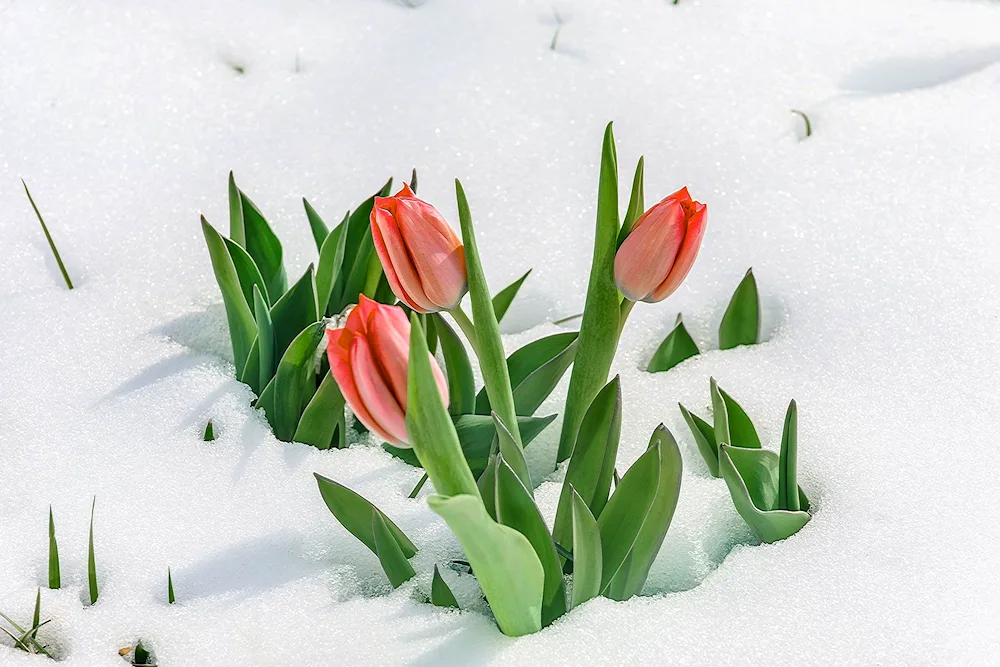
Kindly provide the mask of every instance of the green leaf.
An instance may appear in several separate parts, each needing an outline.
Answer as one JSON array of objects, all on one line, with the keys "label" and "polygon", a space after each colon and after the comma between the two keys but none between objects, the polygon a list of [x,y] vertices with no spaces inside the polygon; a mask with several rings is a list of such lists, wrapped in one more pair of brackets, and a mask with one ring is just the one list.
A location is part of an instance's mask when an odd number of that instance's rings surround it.
[{"label": "green leaf", "polygon": [[478,494],[473,495],[464,493],[451,496],[433,495],[428,498],[429,507],[444,519],[458,539],[485,595],[501,631],[508,636],[520,636],[536,632],[541,629],[541,610],[545,576],[544,570],[528,539],[516,530],[496,523],[488,514]]},{"label": "green leaf", "polygon": [[60,569],[58,549],[55,532],[54,521],[51,505],[49,511],[49,524],[48,528],[49,536],[48,584],[50,589],[57,589],[61,588],[61,573]]},{"label": "green leaf", "polygon": [[466,259],[470,298],[477,341],[476,351],[492,409],[509,429],[516,443],[521,446],[522,440],[518,430],[511,382],[505,357],[497,319],[483,269],[481,263],[468,202],[461,183],[456,179],[456,191],[460,222]]},{"label": "green leaf", "polygon": [[319,319],[317,308],[313,266],[311,264],[303,275],[273,306],[270,312],[274,335],[275,358],[280,359],[291,342],[299,333]]},{"label": "green leaf", "polygon": [[369,275],[369,262],[375,251],[370,227],[367,227],[360,243],[354,262],[347,275],[344,289],[341,300],[344,306],[353,303],[357,303],[359,295],[364,292]]},{"label": "green leaf", "polygon": [[89,598],[91,605],[95,604],[99,596],[96,568],[96,564],[94,542],[94,533],[93,529],[94,523],[94,513],[96,505],[96,496],[92,503],[92,509],[89,532],[88,561],[88,576]]},{"label": "green leaf", "polygon": [[302,200],[310,227],[318,251],[321,251],[322,246],[329,236],[330,231],[327,225],[305,197]]},{"label": "green leaf", "polygon": [[73,290],[74,286],[69,276],[57,247],[41,214],[33,199],[33,198],[24,180],[22,178],[22,184],[34,212],[42,228],[45,237],[68,289]]},{"label": "green leaf", "polygon": [[287,279],[282,261],[283,253],[280,241],[271,228],[269,224],[256,206],[244,192],[240,191],[244,228],[246,239],[246,250],[253,259],[267,287],[267,292],[271,299],[276,299],[286,291]]},{"label": "green leaf", "polygon": [[214,428],[213,423],[211,419],[209,419],[206,424],[205,429],[203,433],[203,441],[209,442],[215,440]]},{"label": "green leaf", "polygon": [[254,285],[253,299],[254,313],[257,324],[257,353],[258,381],[257,390],[263,389],[275,374],[277,359],[275,346],[274,331],[269,307],[258,289]]},{"label": "green leaf", "polygon": [[318,301],[321,310],[326,314],[331,301],[335,284],[342,271],[346,246],[346,234],[342,233],[346,226],[347,216],[345,215],[344,221],[330,232],[320,248],[316,274],[316,286]]},{"label": "green leaf", "polygon": [[374,515],[378,513],[382,517],[389,532],[398,545],[405,558],[410,558],[417,552],[416,548],[403,532],[382,512],[363,497],[335,481],[314,472],[321,494],[326,505],[342,525],[374,553],[378,555],[376,542],[373,530]]},{"label": "green leaf", "polygon": [[432,369],[425,336],[418,317],[415,313],[411,315],[406,426],[411,446],[439,493],[450,495],[466,494],[479,498],[478,487],[464,456],[453,422],[444,405]]},{"label": "green leaf", "polygon": [[237,375],[241,376],[255,338],[257,326],[250,308],[243,294],[237,271],[224,239],[202,216],[201,220],[202,228],[211,258],[214,272],[222,294],[227,316]]},{"label": "green leaf", "polygon": [[789,404],[785,417],[779,459],[779,481],[778,508],[797,512],[800,508],[797,480],[797,405],[793,399]]},{"label": "green leaf", "polygon": [[719,337],[720,349],[730,349],[742,345],[750,345],[758,343],[760,339],[760,302],[756,283],[751,268],[735,291],[722,320],[719,331]]},{"label": "green leaf", "polygon": [[372,532],[378,558],[383,569],[394,589],[415,575],[415,571],[403,553],[393,534],[388,527],[385,519],[381,512],[375,510],[372,514]]},{"label": "green leaf", "polygon": [[553,534],[555,542],[565,545],[571,544],[571,488],[581,496],[594,516],[600,517],[608,501],[619,442],[621,422],[621,399],[620,380],[617,375],[594,399],[582,422],[577,441],[568,465],[558,505]]},{"label": "green leaf", "polygon": [[150,653],[147,651],[140,640],[134,648],[134,654],[133,665],[138,666],[146,666],[150,665]]},{"label": "green leaf", "polygon": [[593,516],[586,503],[574,489],[570,486],[573,547],[573,578],[571,608],[577,607],[600,593],[602,574],[602,552],[599,528],[597,521]]},{"label": "green leaf", "polygon": [[452,415],[461,415],[473,412],[475,405],[475,382],[471,363],[467,352],[458,335],[440,315],[435,314],[429,321],[434,321],[444,360],[450,396],[449,411]]},{"label": "green leaf", "polygon": [[315,366],[316,350],[325,335],[326,325],[324,321],[319,321],[304,329],[288,347],[279,364],[274,378],[273,418],[269,419],[273,425],[275,436],[280,440],[287,442],[292,441],[300,418],[306,405],[313,396],[316,389]]},{"label": "green leaf", "polygon": [[223,238],[235,266],[243,294],[248,305],[253,306],[253,289],[256,285],[261,292],[269,304],[268,294],[262,277],[254,261],[243,248],[231,240]]},{"label": "green leaf", "polygon": [[648,451],[655,450],[657,454],[659,469],[656,491],[648,512],[636,537],[625,566],[613,582],[611,599],[626,600],[641,593],[651,567],[662,545],[676,508],[680,490],[682,470],[682,458],[675,439],[661,423],[653,432]]},{"label": "green leaf", "polygon": [[[345,227],[347,233],[344,259],[341,271],[335,282],[334,293],[335,297],[331,310],[336,313],[342,311],[348,304],[357,302],[357,295],[363,287],[369,253],[371,248],[370,215],[373,208],[375,197],[387,197],[391,191],[392,181],[391,177],[379,192],[367,199],[352,212]],[[354,273],[357,268],[361,274],[356,279],[356,285],[348,290],[348,278]],[[361,248],[364,238],[368,236],[369,250],[365,251]]]},{"label": "green leaf", "polygon": [[594,252],[575,364],[571,375],[557,457],[558,463],[570,457],[584,416],[593,399],[605,384],[617,347],[619,323],[619,294],[614,277],[614,263],[619,229],[617,160],[611,123],[605,131],[600,175]]},{"label": "green leaf", "polygon": [[800,511],[791,511],[778,508],[779,455],[767,450],[740,448],[722,444],[720,448],[720,469],[728,487],[737,511],[762,541],[770,543],[787,538],[802,528],[809,520],[808,501],[799,487]]},{"label": "green leaf", "polygon": [[176,599],[175,597],[174,588],[172,580],[172,574],[170,569],[168,566],[168,604],[174,604]]},{"label": "green leaf", "polygon": [[36,598],[33,616],[32,631],[40,627],[41,621],[41,602],[40,587],[36,587]]},{"label": "green leaf", "polygon": [[496,464],[495,497],[496,520],[503,525],[513,528],[526,537],[534,550],[544,572],[544,586],[542,599],[541,622],[545,627],[565,612],[565,595],[561,565],[550,533],[531,496],[530,489],[505,459],[502,448]]},{"label": "green leaf", "polygon": [[441,576],[437,565],[435,565],[433,574],[431,590],[431,601],[433,605],[441,607],[459,609],[459,605],[453,593]]},{"label": "green leaf", "polygon": [[657,349],[647,367],[647,371],[651,373],[666,371],[676,366],[687,359],[699,354],[698,346],[691,337],[679,316],[674,328]]},{"label": "green leaf", "polygon": [[[577,348],[577,332],[567,332],[552,335],[531,342],[511,354],[506,361],[512,387],[516,414],[521,415],[532,415],[555,388],[574,360]],[[491,406],[487,392],[483,388],[476,397],[476,414],[489,414]]]},{"label": "green leaf", "polygon": [[643,183],[644,175],[644,157],[640,156],[636,167],[629,204],[628,205],[627,212],[617,239],[617,245],[619,248],[633,229],[638,219],[645,211],[644,202],[644,187]]},{"label": "green leaf", "polygon": [[410,184],[410,190],[416,195],[418,182],[416,168],[415,170],[415,166],[412,170]]},{"label": "green leaf", "polygon": [[230,231],[229,235],[231,239],[242,247],[246,248],[246,239],[243,215],[243,208],[240,193],[235,182],[233,171],[230,171],[228,181],[228,197],[230,220]]},{"label": "green leaf", "polygon": [[603,594],[624,564],[634,544],[649,511],[658,487],[660,460],[658,448],[651,448],[646,451],[626,472],[598,519],[600,531],[603,557],[601,588]]},{"label": "green leaf", "polygon": [[496,520],[496,509],[495,505],[496,495],[496,471],[498,463],[498,453],[494,452],[489,455],[487,465],[483,472],[477,479],[477,487],[488,515],[494,520]]},{"label": "green leaf", "polygon": [[424,314],[424,322],[425,330],[428,342],[428,349],[432,356],[436,355],[438,341],[437,324],[442,318],[432,316],[435,314]]},{"label": "green leaf", "polygon": [[294,433],[293,441],[311,445],[323,450],[331,447],[338,425],[342,423],[344,419],[345,400],[336,382],[331,373],[327,372],[320,385],[305,408]]},{"label": "green leaf", "polygon": [[498,463],[498,470],[501,462],[511,468],[528,491],[528,496],[532,496],[532,485],[528,469],[521,446],[515,442],[513,436],[495,412],[491,416],[494,424],[498,441],[498,450],[501,459]]},{"label": "green leaf", "polygon": [[751,420],[741,406],[728,394],[718,386],[715,380],[710,378],[710,390],[712,396],[715,440],[719,445],[728,444],[739,447],[760,449],[761,443]]},{"label": "green leaf", "polygon": [[503,289],[493,298],[492,302],[495,315],[498,322],[502,321],[504,316],[517,294],[520,288],[523,283],[531,273],[531,268],[525,274]]},{"label": "green leaf", "polygon": [[712,476],[716,478],[720,477],[718,458],[718,446],[715,440],[714,428],[704,420],[686,409],[683,405],[679,404],[680,410],[695,440],[697,446]]}]

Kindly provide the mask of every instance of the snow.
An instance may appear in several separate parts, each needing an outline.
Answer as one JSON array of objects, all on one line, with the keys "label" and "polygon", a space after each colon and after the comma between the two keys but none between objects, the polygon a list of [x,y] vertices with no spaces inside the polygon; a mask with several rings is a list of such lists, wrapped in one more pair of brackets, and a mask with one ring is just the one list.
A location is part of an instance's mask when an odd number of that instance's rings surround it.
[{"label": "snow", "polygon": [[[426,0],[413,9],[388,0],[167,2],[0,0],[0,417],[0,610],[27,621],[37,586],[43,586],[43,637],[72,666],[122,665],[116,651],[141,637],[163,665],[797,664],[993,664],[1000,649],[999,462],[992,450],[1000,419],[996,331],[1000,308],[990,289],[1000,279],[999,168],[1000,5],[973,0],[843,0],[839,2],[664,0],[555,2],[562,24],[555,52],[548,48],[557,24],[550,1]],[[233,379],[224,319],[196,214],[224,227],[228,169],[267,214],[284,242],[290,277],[316,258],[300,199],[304,194],[331,223],[392,176],[420,173],[420,194],[456,222],[452,178],[460,176],[469,196],[489,279],[496,289],[534,268],[505,322],[508,349],[557,329],[550,322],[581,309],[590,258],[601,132],[614,119],[624,191],[640,151],[646,155],[647,203],[684,185],[710,208],[705,247],[685,285],[666,302],[633,310],[614,369],[622,375],[625,406],[619,468],[635,459],[660,420],[680,439],[686,467],[677,513],[644,596],[624,603],[596,599],[540,633],[515,640],[502,636],[478,607],[458,614],[423,604],[433,564],[459,555],[458,544],[422,499],[405,498],[421,474],[370,446],[328,452],[277,442],[249,405],[251,392]],[[776,449],[786,402],[799,401],[801,481],[816,509],[812,522],[785,542],[760,546],[735,512],[723,481],[709,478],[676,407],[678,401],[704,415],[710,374],[748,410],[767,445]],[[317,493],[312,471],[340,480],[377,504],[418,544],[416,583],[392,592],[373,555],[334,521]],[[751,265],[763,295],[767,343],[718,352],[714,333],[733,288]],[[705,353],[662,375],[641,372],[679,310]],[[79,288],[67,292],[21,189],[21,176],[30,186]],[[48,505],[54,510],[63,568],[63,590],[45,590]],[[95,495],[99,602],[85,606],[88,511]],[[528,448],[534,477],[551,473],[558,423]],[[462,605],[475,605],[475,584],[446,569]],[[559,472],[536,492],[547,513],[554,512]],[[0,665],[47,664],[0,645]],[[172,568],[178,603],[166,605],[166,567]],[[806,139],[794,107],[810,115],[814,135]],[[216,424],[217,441],[199,439],[208,417]],[[546,407],[558,410],[565,383]]]}]

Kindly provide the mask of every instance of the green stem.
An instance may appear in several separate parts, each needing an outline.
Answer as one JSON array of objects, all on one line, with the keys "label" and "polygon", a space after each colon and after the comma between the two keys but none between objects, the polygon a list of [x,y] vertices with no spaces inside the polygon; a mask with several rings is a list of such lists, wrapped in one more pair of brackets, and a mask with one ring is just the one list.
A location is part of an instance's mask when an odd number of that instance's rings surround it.
[{"label": "green stem", "polygon": [[620,303],[620,309],[618,335],[618,340],[620,340],[625,324],[630,313],[636,302],[630,300],[626,298]]},{"label": "green stem", "polygon": [[463,332],[477,357],[479,356],[478,349],[478,338],[475,326],[469,316],[465,313],[460,304],[453,309],[448,311]]}]

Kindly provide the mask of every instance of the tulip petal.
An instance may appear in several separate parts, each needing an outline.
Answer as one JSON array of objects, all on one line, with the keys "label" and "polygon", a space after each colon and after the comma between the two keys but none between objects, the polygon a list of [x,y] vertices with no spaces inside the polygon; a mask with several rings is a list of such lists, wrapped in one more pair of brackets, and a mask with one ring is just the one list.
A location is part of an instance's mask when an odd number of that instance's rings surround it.
[{"label": "tulip petal", "polygon": [[380,373],[367,341],[362,338],[356,338],[351,347],[350,360],[357,388],[361,401],[367,409],[370,417],[374,417],[369,424],[360,413],[355,413],[367,427],[388,442],[396,446],[406,446],[406,437],[405,416],[403,410],[396,401],[391,390]]},{"label": "tulip petal", "polygon": [[407,248],[397,223],[398,203],[390,198],[376,198],[376,204],[370,217],[373,234],[373,242],[394,293],[411,308],[420,312],[431,312],[437,310],[424,292],[411,255]]},{"label": "tulip petal", "polygon": [[459,303],[467,288],[465,256],[461,241],[455,232],[432,206],[416,199],[400,201],[397,210],[397,219],[401,235],[420,281],[420,285],[429,302],[434,304],[435,310],[450,309]]},{"label": "tulip petal", "polygon": [[397,311],[405,319],[401,309],[393,307],[378,308],[371,316],[368,338],[375,361],[382,372],[382,376],[387,380],[397,404],[405,411],[407,403],[407,384],[409,341],[409,322],[404,332],[395,325],[390,311]]},{"label": "tulip petal", "polygon": [[351,369],[349,349],[342,347],[346,339],[352,340],[356,338],[344,329],[336,329],[327,331],[328,341],[328,357],[332,373],[347,403],[355,415],[362,423],[371,428],[375,421],[366,408],[357,387]]},{"label": "tulip petal", "polygon": [[683,209],[678,200],[665,200],[642,215],[636,223],[635,227],[619,248],[615,260],[615,275],[619,290],[631,301],[647,300],[657,288],[668,276],[684,238],[685,229]]},{"label": "tulip petal", "polygon": [[695,211],[688,222],[686,234],[673,266],[668,275],[661,285],[657,287],[651,296],[651,302],[663,300],[679,288],[691,269],[699,252],[707,223],[707,205],[695,203]]}]

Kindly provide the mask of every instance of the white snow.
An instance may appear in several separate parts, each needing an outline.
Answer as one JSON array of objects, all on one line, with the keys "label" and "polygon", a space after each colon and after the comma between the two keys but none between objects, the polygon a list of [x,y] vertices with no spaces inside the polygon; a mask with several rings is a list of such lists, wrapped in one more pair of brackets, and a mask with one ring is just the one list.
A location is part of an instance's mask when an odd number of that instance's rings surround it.
[{"label": "white snow", "polygon": [[[552,0],[426,0],[414,9],[388,0],[214,2],[0,0],[0,610],[27,622],[37,587],[42,585],[44,638],[72,666],[121,666],[116,650],[142,637],[163,665],[995,664],[1000,654],[1000,483],[997,337],[1000,234],[1000,4],[983,0],[756,0],[557,0],[562,26],[555,51],[548,49],[556,24]],[[639,153],[645,153],[648,204],[684,185],[709,206],[709,227],[700,257],[683,288],[666,302],[634,309],[614,370],[622,374],[625,408],[619,467],[634,461],[660,420],[681,440],[686,468],[678,511],[644,596],[624,603],[596,599],[537,635],[509,640],[477,609],[455,614],[422,603],[434,563],[460,555],[458,544],[422,499],[405,499],[421,473],[364,444],[330,453],[278,442],[250,407],[250,390],[233,380],[221,303],[198,224],[199,210],[224,229],[228,169],[267,214],[284,242],[289,276],[299,275],[316,255],[299,199],[304,194],[331,223],[392,176],[420,172],[420,193],[456,222],[452,179],[460,176],[470,199],[490,282],[497,289],[534,267],[505,324],[510,349],[553,330],[550,322],[582,308],[591,248],[601,132],[614,119],[624,192]],[[758,545],[733,508],[723,481],[709,478],[675,404],[706,412],[710,374],[745,406],[769,447],[776,448],[786,401],[796,397],[800,411],[800,475],[817,511],[803,531],[778,545]],[[374,556],[336,523],[317,493],[313,470],[341,481],[378,504],[419,546],[416,583],[392,592]],[[751,265],[762,291],[768,342],[751,348],[708,352],[662,375],[640,372],[680,310],[702,348],[714,349],[715,330],[732,290]],[[27,180],[79,288],[65,290],[18,178]],[[65,587],[45,590],[48,504],[54,509]],[[100,601],[85,606],[87,526],[94,496]],[[552,472],[556,424],[528,449],[534,476]],[[476,600],[475,584],[448,570],[445,574],[466,606]],[[48,665],[2,645],[0,665]],[[537,493],[550,514],[558,492],[557,473]],[[178,604],[166,605],[166,567],[173,569]],[[815,133],[806,140],[794,107],[809,113]],[[212,417],[219,440],[201,442],[201,428]]]}]

